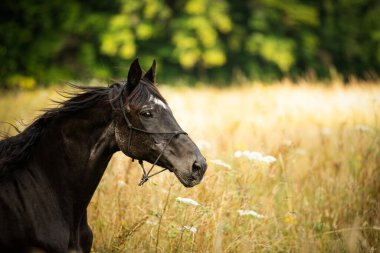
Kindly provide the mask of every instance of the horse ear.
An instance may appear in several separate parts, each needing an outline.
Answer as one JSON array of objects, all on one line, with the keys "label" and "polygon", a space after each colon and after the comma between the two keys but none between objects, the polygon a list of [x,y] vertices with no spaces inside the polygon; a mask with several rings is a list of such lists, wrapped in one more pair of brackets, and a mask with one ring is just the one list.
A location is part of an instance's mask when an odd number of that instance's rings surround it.
[{"label": "horse ear", "polygon": [[129,89],[132,90],[138,85],[141,79],[142,75],[142,70],[139,63],[138,58],[136,58],[132,63],[129,70],[127,80]]},{"label": "horse ear", "polygon": [[156,62],[154,59],[152,65],[150,68],[145,74],[144,77],[146,78],[153,83],[155,83],[156,69]]}]

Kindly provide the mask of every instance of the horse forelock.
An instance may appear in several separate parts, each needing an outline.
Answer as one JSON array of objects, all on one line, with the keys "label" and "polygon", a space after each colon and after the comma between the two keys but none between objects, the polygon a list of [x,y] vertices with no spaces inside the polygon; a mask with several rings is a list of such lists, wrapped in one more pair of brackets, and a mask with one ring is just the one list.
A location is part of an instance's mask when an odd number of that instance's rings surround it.
[{"label": "horse forelock", "polygon": [[[147,79],[143,78],[137,86],[133,88],[133,89],[128,95],[128,96],[127,100],[129,105],[133,108],[138,109],[142,108],[142,106],[146,104],[151,100],[152,96],[159,99],[165,103],[166,105],[166,101],[159,91],[156,85],[151,82]],[[128,83],[127,86],[125,87],[128,87]]]}]

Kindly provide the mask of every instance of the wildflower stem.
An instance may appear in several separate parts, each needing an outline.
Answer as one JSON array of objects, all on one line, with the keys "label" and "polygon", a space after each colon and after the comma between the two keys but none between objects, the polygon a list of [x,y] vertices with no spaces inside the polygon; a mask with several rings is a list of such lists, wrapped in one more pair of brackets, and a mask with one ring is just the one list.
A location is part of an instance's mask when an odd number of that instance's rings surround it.
[{"label": "wildflower stem", "polygon": [[192,238],[191,251],[191,253],[193,253],[195,241],[195,235],[196,237],[195,233],[193,233]]},{"label": "wildflower stem", "polygon": [[184,231],[185,230],[184,227],[187,222],[187,214],[188,208],[186,207],[185,211],[181,228],[182,228],[181,231],[181,235],[178,241],[174,252],[178,252],[178,250],[182,242]]},{"label": "wildflower stem", "polygon": [[[285,178],[285,186],[288,209],[289,214],[290,213],[294,212],[294,210],[292,202],[292,195],[289,186],[289,179],[285,162],[283,156],[280,154],[279,158],[281,170],[282,170],[283,177]],[[291,226],[291,230],[294,238],[297,238],[297,234],[294,226]]]},{"label": "wildflower stem", "polygon": [[162,212],[161,216],[160,214],[158,225],[156,237],[157,239],[156,238],[155,252],[157,253],[158,251],[159,240],[160,232],[161,225],[162,219],[165,213],[169,202],[169,198],[171,193],[171,191],[173,184],[170,184],[170,185],[166,199],[164,205]]}]

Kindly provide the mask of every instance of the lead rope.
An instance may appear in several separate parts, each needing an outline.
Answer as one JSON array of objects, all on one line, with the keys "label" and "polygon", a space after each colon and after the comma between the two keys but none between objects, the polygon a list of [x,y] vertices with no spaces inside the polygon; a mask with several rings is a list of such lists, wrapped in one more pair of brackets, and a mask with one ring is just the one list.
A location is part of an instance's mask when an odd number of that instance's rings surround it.
[{"label": "lead rope", "polygon": [[[130,148],[132,139],[133,130],[148,134],[172,134],[172,135],[169,140],[165,143],[165,145],[156,159],[152,165],[148,172],[147,173],[144,167],[143,160],[138,160],[140,166],[143,172],[142,178],[141,179],[138,185],[141,186],[146,182],[152,177],[168,169],[164,168],[161,170],[152,174],[150,174],[155,166],[156,166],[159,160],[163,154],[169,144],[170,144],[174,137],[180,134],[186,134],[187,136],[187,133],[183,131],[163,132],[150,132],[143,129],[137,128],[132,125],[127,116],[125,110],[123,110],[123,105],[122,92],[120,95],[120,107],[122,111],[122,113],[127,124],[129,131],[127,150],[126,153],[131,156]],[[132,162],[136,159],[132,158]]]}]

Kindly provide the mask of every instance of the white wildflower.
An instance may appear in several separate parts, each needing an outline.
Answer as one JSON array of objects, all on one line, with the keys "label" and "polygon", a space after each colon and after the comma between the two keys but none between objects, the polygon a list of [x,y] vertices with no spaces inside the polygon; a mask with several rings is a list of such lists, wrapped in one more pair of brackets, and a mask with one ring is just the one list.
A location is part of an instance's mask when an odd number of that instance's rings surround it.
[{"label": "white wildflower", "polygon": [[249,216],[262,219],[263,218],[267,218],[267,216],[260,214],[252,210],[238,210],[239,215],[242,216]]},{"label": "white wildflower", "polygon": [[241,153],[244,153],[242,154],[248,157],[249,156],[251,152],[249,150],[245,150]]},{"label": "white wildflower", "polygon": [[265,163],[270,164],[276,161],[277,159],[275,157],[268,155],[263,157],[262,156],[262,161]]},{"label": "white wildflower", "polygon": [[185,226],[180,229],[181,230],[187,230],[191,232],[193,234],[195,234],[197,232],[197,228],[192,226]]},{"label": "white wildflower", "polygon": [[258,152],[251,152],[248,154],[248,158],[251,160],[257,160],[261,161],[261,157],[262,159],[264,155],[262,153]]},{"label": "white wildflower", "polygon": [[210,162],[214,164],[219,165],[228,169],[231,169],[232,168],[231,165],[228,164],[221,160],[220,160],[214,159],[216,160],[210,160]]},{"label": "white wildflower", "polygon": [[235,151],[234,156],[236,158],[240,158],[243,154],[243,152],[241,151]]},{"label": "white wildflower", "polygon": [[268,155],[264,155],[263,153],[251,151],[246,150],[244,151],[235,151],[234,156],[235,158],[239,158],[243,156],[244,156],[250,160],[255,160],[263,163],[270,164],[276,161],[277,160],[275,157]]},{"label": "white wildflower", "polygon": [[205,149],[209,149],[211,148],[211,144],[208,141],[204,140],[199,140],[195,142],[199,149],[203,150]]},{"label": "white wildflower", "polygon": [[193,200],[189,198],[187,198],[177,197],[176,200],[177,201],[181,203],[187,204],[190,205],[199,206],[200,204],[194,200]]},{"label": "white wildflower", "polygon": [[118,180],[117,182],[117,186],[120,188],[122,188],[126,186],[127,185],[125,181],[121,180]]}]

